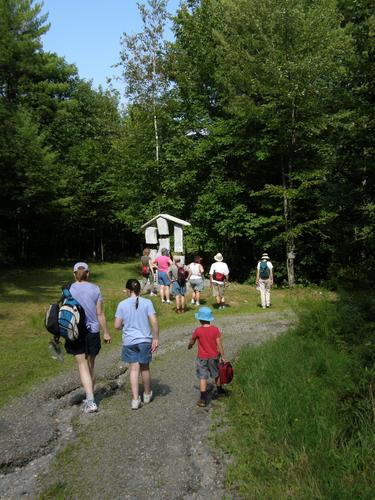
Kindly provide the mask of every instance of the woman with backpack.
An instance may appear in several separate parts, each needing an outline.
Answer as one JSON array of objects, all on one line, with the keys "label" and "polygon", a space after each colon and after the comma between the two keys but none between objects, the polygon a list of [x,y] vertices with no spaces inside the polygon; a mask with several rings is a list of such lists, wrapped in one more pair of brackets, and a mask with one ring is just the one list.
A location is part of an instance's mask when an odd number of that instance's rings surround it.
[{"label": "woman with backpack", "polygon": [[273,284],[273,266],[269,259],[268,253],[263,253],[261,259],[257,264],[256,283],[259,288],[261,299],[261,305],[263,309],[270,308],[270,294],[271,288]]},{"label": "woman with backpack", "polygon": [[170,267],[169,272],[169,276],[172,282],[172,293],[176,300],[176,312],[181,313],[185,312],[185,305],[186,283],[190,275],[187,267],[181,262],[181,258],[178,256],[174,256],[174,263]]},{"label": "woman with backpack", "polygon": [[111,343],[112,338],[107,327],[104,311],[103,300],[100,289],[98,286],[88,281],[89,275],[89,266],[84,262],[79,262],[74,265],[73,270],[75,281],[69,288],[72,297],[77,300],[82,307],[85,313],[85,324],[87,332],[85,340],[79,341],[75,341],[65,340],[65,347],[66,352],[75,356],[79,371],[81,383],[86,393],[83,408],[86,413],[96,412],[98,408],[94,398],[95,370],[95,359],[101,348],[100,329],[102,329],[105,343]]},{"label": "woman with backpack", "polygon": [[129,279],[126,283],[125,290],[128,298],[119,303],[115,315],[115,328],[122,331],[122,359],[125,363],[129,363],[129,373],[132,395],[131,408],[135,410],[141,407],[141,398],[139,394],[139,373],[142,377],[144,393],[143,394],[143,403],[147,404],[151,402],[153,394],[151,388],[151,378],[149,364],[152,358],[152,354],[157,350],[159,342],[159,332],[158,323],[154,307],[152,301],[140,296],[141,287],[139,281],[135,279]]},{"label": "woman with backpack", "polygon": [[143,278],[141,284],[141,290],[145,292],[145,291],[149,290],[151,296],[156,295],[155,290],[154,281],[155,283],[155,276],[154,269],[151,265],[152,260],[150,256],[150,252],[151,252],[150,248],[145,247],[143,251],[143,255],[141,257],[141,273]]}]

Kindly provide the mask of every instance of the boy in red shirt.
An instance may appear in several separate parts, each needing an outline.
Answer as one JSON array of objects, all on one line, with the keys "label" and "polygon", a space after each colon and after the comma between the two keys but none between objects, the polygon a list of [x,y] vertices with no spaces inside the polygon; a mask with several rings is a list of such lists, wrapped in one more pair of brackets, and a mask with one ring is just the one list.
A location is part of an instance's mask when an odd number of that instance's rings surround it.
[{"label": "boy in red shirt", "polygon": [[210,324],[214,319],[211,309],[207,307],[201,307],[195,316],[202,324],[193,333],[187,349],[191,349],[198,339],[198,356],[196,362],[196,372],[199,379],[200,397],[197,403],[198,406],[203,407],[207,406],[207,381],[210,377],[215,380],[218,395],[225,393],[220,384],[219,373],[218,368],[220,356],[225,363],[223,346],[221,340],[221,335],[220,331],[217,327]]}]

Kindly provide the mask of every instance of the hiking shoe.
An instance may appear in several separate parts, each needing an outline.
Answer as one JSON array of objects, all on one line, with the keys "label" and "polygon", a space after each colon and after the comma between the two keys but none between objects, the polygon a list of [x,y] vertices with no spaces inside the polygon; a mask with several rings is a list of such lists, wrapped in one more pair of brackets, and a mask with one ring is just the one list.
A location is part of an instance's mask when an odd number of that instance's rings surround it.
[{"label": "hiking shoe", "polygon": [[225,389],[221,386],[220,386],[216,388],[216,398],[219,398],[225,396],[227,393]]},{"label": "hiking shoe", "polygon": [[202,400],[204,399],[199,399],[197,402],[197,406],[202,407],[206,407],[206,401]]},{"label": "hiking shoe", "polygon": [[153,397],[153,393],[152,390],[149,394],[145,394],[144,392],[143,397],[143,403],[146,404],[150,403]]},{"label": "hiking shoe", "polygon": [[135,410],[140,408],[141,406],[141,400],[140,395],[137,400],[132,400],[131,405],[132,410]]},{"label": "hiking shoe", "polygon": [[85,413],[93,413],[98,411],[98,407],[94,400],[84,400],[84,404],[83,409]]}]

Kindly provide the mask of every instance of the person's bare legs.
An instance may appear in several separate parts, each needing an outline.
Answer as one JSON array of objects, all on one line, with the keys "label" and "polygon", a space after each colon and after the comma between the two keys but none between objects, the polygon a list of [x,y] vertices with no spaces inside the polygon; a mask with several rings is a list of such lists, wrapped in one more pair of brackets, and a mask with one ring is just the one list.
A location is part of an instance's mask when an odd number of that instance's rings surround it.
[{"label": "person's bare legs", "polygon": [[181,311],[181,297],[180,295],[176,295],[175,299],[176,301],[176,310],[177,312]]},{"label": "person's bare legs", "polygon": [[200,303],[200,293],[201,292],[197,291],[195,293],[195,301],[198,306]]},{"label": "person's bare legs", "polygon": [[151,376],[149,367],[149,363],[145,364],[140,364],[140,368],[143,384],[144,392],[146,395],[150,395],[151,391]]},{"label": "person's bare legs", "polygon": [[92,381],[93,387],[94,388],[96,378],[95,369],[95,357],[90,355],[88,355],[87,360],[89,368]]},{"label": "person's bare legs", "polygon": [[90,400],[94,400],[94,387],[89,365],[88,361],[85,356],[85,354],[74,355],[78,366],[80,378],[83,387],[86,393],[86,399]]},{"label": "person's bare legs", "polygon": [[199,388],[201,392],[205,392],[207,389],[207,380],[205,379],[200,379],[199,382]]},{"label": "person's bare legs", "polygon": [[165,289],[164,285],[160,285],[160,295],[161,301],[164,301],[164,287]]},{"label": "person's bare legs", "polygon": [[185,296],[183,295],[181,296],[180,297],[180,309],[183,313],[185,309]]},{"label": "person's bare legs", "polygon": [[133,400],[138,400],[139,394],[139,381],[140,365],[137,361],[137,363],[130,363],[129,365],[129,369],[130,373],[129,375],[131,387],[132,397]]},{"label": "person's bare legs", "polygon": [[168,302],[170,299],[170,290],[169,286],[165,286],[165,292],[164,290],[165,296],[165,298]]}]

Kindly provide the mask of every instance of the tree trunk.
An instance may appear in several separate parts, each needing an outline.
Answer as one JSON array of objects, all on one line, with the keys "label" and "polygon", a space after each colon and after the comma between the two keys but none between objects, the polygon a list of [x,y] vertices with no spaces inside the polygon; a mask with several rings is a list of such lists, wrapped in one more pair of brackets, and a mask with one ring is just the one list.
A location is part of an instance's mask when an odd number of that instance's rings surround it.
[{"label": "tree trunk", "polygon": [[287,173],[283,164],[282,172],[283,192],[284,218],[286,238],[286,259],[288,282],[289,287],[293,287],[295,284],[295,271],[294,267],[295,251],[295,242],[293,233],[292,210],[292,204],[289,195],[289,191],[293,186],[292,178],[293,168],[293,159],[296,139],[294,130],[295,118],[295,106],[293,102],[291,113],[291,136],[290,143],[288,147],[288,162]]},{"label": "tree trunk", "polygon": [[155,146],[155,158],[157,165],[159,161],[159,143],[158,128],[158,124],[156,110],[156,82],[155,84],[156,76],[156,50],[154,47],[153,60],[153,72],[152,76],[153,84],[153,112],[154,124]]},{"label": "tree trunk", "polygon": [[104,262],[104,246],[103,237],[101,233],[100,242],[101,259],[101,262]]}]

